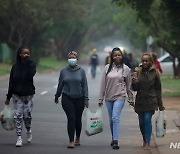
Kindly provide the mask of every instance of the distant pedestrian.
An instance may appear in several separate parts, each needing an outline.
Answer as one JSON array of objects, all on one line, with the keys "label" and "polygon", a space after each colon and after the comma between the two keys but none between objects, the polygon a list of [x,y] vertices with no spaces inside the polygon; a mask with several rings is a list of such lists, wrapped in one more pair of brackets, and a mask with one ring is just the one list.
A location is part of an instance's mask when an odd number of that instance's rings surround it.
[{"label": "distant pedestrian", "polygon": [[99,56],[98,56],[96,48],[95,47],[92,51],[92,54],[90,55],[89,64],[91,68],[91,72],[92,78],[95,78],[96,76],[96,69],[99,64]]},{"label": "distant pedestrian", "polygon": [[[82,114],[85,106],[88,107],[88,87],[86,75],[84,69],[82,68],[77,64],[78,56],[77,52],[73,51],[72,51],[68,53],[68,66],[62,69],[60,73],[58,86],[57,91],[55,95],[55,103],[59,103],[58,99],[62,94],[61,104],[62,102],[62,107],[64,110],[66,114],[68,122],[67,124],[67,128],[69,137],[69,143],[68,148],[74,148],[75,144],[76,146],[80,145],[80,137],[82,125]],[[74,141],[75,132],[76,134],[76,138]]]},{"label": "distant pedestrian", "polygon": [[110,64],[111,60],[111,55],[112,51],[109,51],[108,54],[110,54],[106,57],[105,61],[105,65]]},{"label": "distant pedestrian", "polygon": [[10,75],[8,92],[7,97],[5,103],[7,106],[10,102],[11,97],[12,97],[14,108],[15,113],[14,118],[16,126],[16,131],[18,138],[16,144],[17,148],[22,146],[22,138],[23,120],[27,131],[26,133],[27,135],[27,141],[29,144],[32,140],[31,121],[32,118],[31,115],[33,104],[33,96],[35,93],[35,89],[33,81],[33,78],[36,72],[36,67],[34,63],[30,58],[30,50],[26,47],[20,47],[17,52],[16,61],[16,62],[12,67]]},{"label": "distant pedestrian", "polygon": [[123,63],[129,67],[131,70],[131,65],[129,57],[125,50],[123,48],[122,52],[123,58]]},{"label": "distant pedestrian", "polygon": [[155,67],[153,63],[153,61],[152,57],[150,53],[144,53],[141,58],[142,64],[142,66],[141,66],[136,69],[137,71],[137,75],[133,77],[132,84],[132,90],[137,91],[135,103],[135,111],[138,115],[139,121],[139,125],[140,129],[143,139],[143,146],[146,150],[150,149],[150,142],[152,131],[152,115],[156,112],[154,111],[159,109],[161,111],[165,109],[166,108],[164,108],[161,96],[161,83],[159,75],[159,73]]},{"label": "distant pedestrian", "polygon": [[128,56],[130,61],[131,67],[131,71],[134,72],[136,67],[140,66],[139,65],[138,62],[134,57],[132,53],[129,53]]},{"label": "distant pedestrian", "polygon": [[163,71],[162,70],[160,63],[157,58],[157,54],[155,52],[152,54],[153,60],[157,70],[162,74]]},{"label": "distant pedestrian", "polygon": [[126,93],[128,96],[128,101],[130,105],[133,105],[133,95],[131,89],[131,80],[130,68],[127,66],[123,64],[122,57],[122,53],[120,49],[115,47],[112,51],[111,58],[111,63],[106,65],[103,72],[101,80],[100,91],[99,102],[99,106],[103,105],[103,100],[105,100],[106,106],[108,111],[110,124],[112,139],[111,145],[113,149],[119,149],[118,141],[119,137],[120,127],[120,114],[124,106],[125,101],[126,97]]}]

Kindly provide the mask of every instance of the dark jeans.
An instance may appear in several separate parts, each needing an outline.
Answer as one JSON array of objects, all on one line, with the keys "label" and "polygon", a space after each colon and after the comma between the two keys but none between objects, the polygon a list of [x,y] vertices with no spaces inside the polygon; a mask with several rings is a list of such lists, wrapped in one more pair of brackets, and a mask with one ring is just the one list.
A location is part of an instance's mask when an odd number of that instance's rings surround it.
[{"label": "dark jeans", "polygon": [[146,141],[144,142],[149,142],[151,138],[152,130],[152,120],[151,122],[152,116],[154,112],[150,112],[152,111],[148,112],[138,112],[139,124],[140,130],[144,140]]},{"label": "dark jeans", "polygon": [[92,78],[95,78],[96,74],[96,66],[97,68],[96,64],[92,64],[91,67],[91,72]]},{"label": "dark jeans", "polygon": [[62,106],[66,114],[68,122],[67,124],[67,128],[70,142],[74,141],[74,136],[76,131],[76,137],[79,138],[81,133],[82,125],[82,120],[81,122],[82,117],[82,114],[85,106],[84,102],[84,98],[83,97],[81,98],[72,98],[68,96],[65,94],[63,94],[62,97]]}]

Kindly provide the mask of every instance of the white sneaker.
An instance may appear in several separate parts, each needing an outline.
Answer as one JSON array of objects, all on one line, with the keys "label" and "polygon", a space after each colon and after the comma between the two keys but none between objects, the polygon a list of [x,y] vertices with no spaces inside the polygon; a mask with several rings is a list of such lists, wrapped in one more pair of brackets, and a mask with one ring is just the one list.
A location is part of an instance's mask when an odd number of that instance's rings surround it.
[{"label": "white sneaker", "polygon": [[32,139],[32,135],[31,130],[26,132],[27,136],[27,143],[31,143]]},{"label": "white sneaker", "polygon": [[16,147],[22,147],[22,138],[20,137],[19,136],[16,143]]}]

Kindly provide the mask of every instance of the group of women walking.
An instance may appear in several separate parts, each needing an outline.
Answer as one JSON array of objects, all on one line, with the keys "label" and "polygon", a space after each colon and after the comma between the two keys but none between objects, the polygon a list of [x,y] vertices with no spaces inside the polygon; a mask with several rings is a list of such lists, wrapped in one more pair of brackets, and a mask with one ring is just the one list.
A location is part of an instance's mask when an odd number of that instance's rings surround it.
[{"label": "group of women walking", "polygon": [[[154,62],[150,53],[144,53],[141,58],[143,64],[136,69],[136,74],[132,78],[130,68],[123,63],[123,54],[119,48],[113,48],[111,56],[111,63],[106,65],[102,73],[100,88],[98,105],[102,106],[105,102],[109,117],[110,128],[112,136],[110,143],[113,149],[119,149],[119,142],[118,144],[120,128],[120,115],[126,99],[138,115],[140,131],[141,131],[144,149],[150,149],[150,142],[152,130],[152,124],[151,119],[156,110],[163,110],[165,109],[162,102],[161,93],[161,85],[159,73],[155,67]],[[68,65],[60,71],[58,86],[54,99],[55,103],[59,103],[59,97],[61,97],[61,101],[62,107],[67,117],[67,128],[69,140],[68,148],[75,148],[75,146],[80,146],[80,138],[82,126],[82,115],[85,107],[89,107],[88,88],[88,84],[85,71],[78,63],[78,53],[74,51],[69,52],[67,57]],[[20,47],[17,53],[16,63],[12,67],[11,74],[10,72],[9,87],[7,97],[5,104],[9,104],[11,97],[12,97],[15,113],[14,117],[16,125],[16,131],[18,138],[16,144],[17,148],[22,146],[22,136],[21,138],[23,121],[27,131],[27,142],[30,143],[32,139],[31,122],[31,114],[33,103],[33,96],[35,93],[35,88],[33,82],[33,78],[36,72],[36,67],[34,63],[30,58],[30,50],[26,47]],[[134,101],[132,90],[137,91],[135,102]]]}]

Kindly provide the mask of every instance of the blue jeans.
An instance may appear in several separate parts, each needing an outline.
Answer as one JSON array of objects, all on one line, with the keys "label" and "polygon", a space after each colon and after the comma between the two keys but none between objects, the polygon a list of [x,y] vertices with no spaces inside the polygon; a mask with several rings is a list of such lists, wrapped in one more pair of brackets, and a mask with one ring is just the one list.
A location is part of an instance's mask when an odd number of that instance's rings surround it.
[{"label": "blue jeans", "polygon": [[112,137],[112,140],[118,140],[120,129],[120,114],[124,105],[125,100],[118,100],[114,101],[105,101],[107,108],[109,116],[110,125]]},{"label": "blue jeans", "polygon": [[139,124],[140,130],[142,135],[145,142],[149,142],[151,138],[152,130],[152,123],[151,119],[152,119],[153,112],[149,111],[151,112],[138,112]]}]

